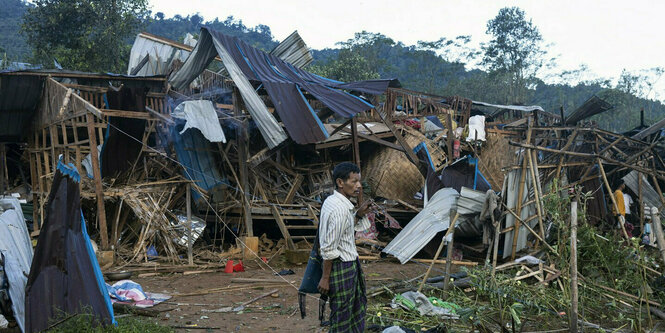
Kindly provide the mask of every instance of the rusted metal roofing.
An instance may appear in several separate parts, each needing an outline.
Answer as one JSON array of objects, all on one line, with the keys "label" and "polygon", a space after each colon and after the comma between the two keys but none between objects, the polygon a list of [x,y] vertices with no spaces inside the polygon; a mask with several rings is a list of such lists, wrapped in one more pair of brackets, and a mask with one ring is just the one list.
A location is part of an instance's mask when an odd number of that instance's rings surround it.
[{"label": "rusted metal roofing", "polygon": [[605,112],[612,109],[613,107],[611,104],[600,98],[594,95],[586,101],[571,114],[565,119],[565,123],[569,125],[575,125],[578,121],[583,120],[597,114]]}]

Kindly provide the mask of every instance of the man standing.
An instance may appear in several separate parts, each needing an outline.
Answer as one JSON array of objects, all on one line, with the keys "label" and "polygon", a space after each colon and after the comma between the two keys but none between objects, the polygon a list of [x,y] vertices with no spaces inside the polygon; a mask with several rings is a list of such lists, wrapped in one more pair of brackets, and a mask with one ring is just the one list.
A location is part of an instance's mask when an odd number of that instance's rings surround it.
[{"label": "man standing", "polygon": [[333,179],[335,187],[334,193],[326,199],[321,208],[319,231],[320,253],[323,259],[323,272],[318,288],[321,293],[329,296],[331,309],[330,320],[331,325],[330,332],[363,332],[365,323],[364,319],[366,307],[365,282],[358,258],[354,237],[355,231],[361,231],[370,228],[370,223],[366,216],[370,208],[369,201],[365,202],[356,210],[349,198],[358,197],[362,188],[359,167],[352,163],[344,162],[337,165],[333,171]]},{"label": "man standing", "polygon": [[[614,215],[618,218],[620,216],[625,218],[626,211],[625,208],[624,198],[623,191],[625,188],[625,184],[623,183],[622,182],[614,193],[615,200],[618,207],[612,206],[612,210]],[[617,211],[617,207],[618,209],[620,211]]]},{"label": "man standing", "polygon": [[617,189],[613,194],[616,202],[616,206],[612,205],[612,209],[613,215],[617,218],[618,222],[618,227],[624,234],[625,238],[630,238],[628,231],[625,227],[625,216],[626,212],[625,207],[623,191],[625,188],[625,184],[621,183]]}]

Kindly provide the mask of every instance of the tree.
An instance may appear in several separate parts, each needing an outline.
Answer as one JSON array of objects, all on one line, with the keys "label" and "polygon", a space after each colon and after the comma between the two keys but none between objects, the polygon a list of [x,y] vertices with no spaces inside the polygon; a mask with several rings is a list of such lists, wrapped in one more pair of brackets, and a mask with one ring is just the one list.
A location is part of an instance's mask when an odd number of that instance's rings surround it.
[{"label": "tree", "polygon": [[369,62],[365,58],[349,49],[343,49],[339,51],[337,58],[332,60],[325,64],[319,65],[310,65],[307,69],[316,74],[332,79],[347,82],[375,79],[379,78],[379,74],[375,71],[373,69]]},{"label": "tree", "polygon": [[125,72],[130,48],[129,41],[141,26],[141,22],[148,17],[147,0],[34,0],[34,7],[28,9],[23,21],[22,30],[26,34],[28,43],[33,49],[33,62],[52,67],[54,57],[65,68],[85,71],[116,72]]},{"label": "tree", "polygon": [[505,102],[510,103],[525,103],[527,99],[527,93],[529,86],[535,82],[537,72],[543,65],[543,59],[546,53],[542,46],[542,37],[538,29],[531,20],[526,20],[524,11],[516,7],[501,8],[496,17],[488,22],[486,33],[491,35],[492,39],[487,45],[483,46],[484,56],[482,62],[494,79],[505,83],[509,89]]}]

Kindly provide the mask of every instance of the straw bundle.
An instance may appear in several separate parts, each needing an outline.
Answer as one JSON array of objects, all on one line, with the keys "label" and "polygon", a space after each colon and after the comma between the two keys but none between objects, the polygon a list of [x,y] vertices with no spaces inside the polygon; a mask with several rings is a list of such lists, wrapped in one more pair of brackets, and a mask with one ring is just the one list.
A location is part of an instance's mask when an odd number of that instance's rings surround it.
[{"label": "straw bundle", "polygon": [[509,145],[509,140],[502,135],[494,133],[488,133],[486,142],[484,143],[479,156],[479,168],[494,190],[498,190],[502,188],[504,178],[502,168],[516,164],[516,160],[514,148]]}]

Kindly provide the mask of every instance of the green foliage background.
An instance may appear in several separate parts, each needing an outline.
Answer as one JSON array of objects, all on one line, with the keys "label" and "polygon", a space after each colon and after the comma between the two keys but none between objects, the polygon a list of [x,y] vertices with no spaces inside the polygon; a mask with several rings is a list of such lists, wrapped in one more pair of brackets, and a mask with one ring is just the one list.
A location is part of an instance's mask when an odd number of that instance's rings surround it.
[{"label": "green foliage background", "polygon": [[[615,106],[614,110],[594,117],[602,128],[615,131],[627,131],[639,125],[639,111],[644,107],[647,125],[665,117],[665,106],[660,102],[637,97],[646,95],[646,89],[638,89],[640,78],[627,73],[615,84],[608,80],[601,79],[570,85],[562,73],[559,84],[547,84],[536,77],[528,77],[527,88],[517,94],[511,86],[515,78],[496,67],[485,65],[486,71],[471,68],[470,63],[481,63],[483,52],[468,47],[469,36],[459,36],[452,39],[442,38],[437,41],[422,41],[415,45],[407,45],[382,34],[363,31],[349,39],[338,43],[338,47],[312,51],[315,61],[308,69],[318,74],[344,81],[378,78],[398,78],[405,88],[446,96],[455,95],[492,103],[507,104],[517,103],[541,105],[545,110],[556,113],[562,105],[567,115],[594,94],[606,99]],[[120,25],[110,26],[105,22],[99,22],[99,13],[87,13],[77,25],[47,12],[35,18],[48,30],[44,34],[49,40],[35,39],[34,45],[41,45],[59,38],[59,44],[52,48],[38,47],[31,49],[26,42],[26,34],[19,33],[24,14],[34,5],[18,0],[0,0],[0,56],[5,52],[10,61],[38,62],[48,67],[53,67],[52,57],[56,57],[64,67],[71,69],[125,73],[127,58],[134,35],[140,31],[144,31],[181,41],[186,33],[197,35],[201,26],[205,25],[226,34],[240,37],[251,45],[268,52],[278,44],[268,25],[248,27],[239,19],[230,16],[224,19],[215,18],[207,20],[199,14],[167,18],[160,12],[138,12],[139,21],[122,20]],[[91,32],[110,28],[115,32],[96,39]],[[92,2],[105,3],[110,1],[41,0],[36,2]],[[68,29],[77,31],[76,38],[65,38]],[[122,3],[145,2],[141,0],[117,0]],[[513,11],[506,11],[518,19],[524,19]],[[485,45],[484,56],[493,44]],[[119,40],[117,48],[108,46]],[[538,22],[527,21],[537,27]],[[85,22],[94,22],[84,28]],[[488,33],[494,32],[488,25]],[[53,50],[49,55],[44,50]]]}]

